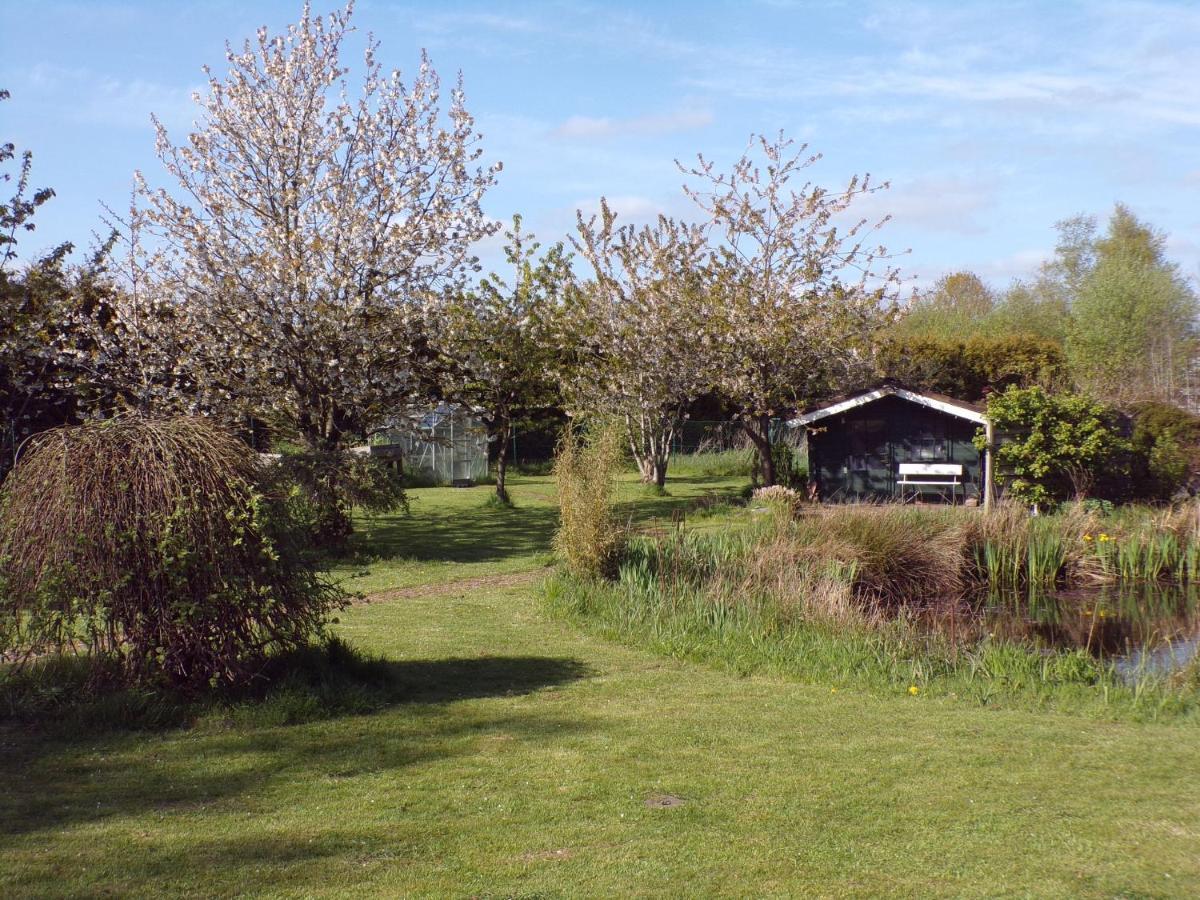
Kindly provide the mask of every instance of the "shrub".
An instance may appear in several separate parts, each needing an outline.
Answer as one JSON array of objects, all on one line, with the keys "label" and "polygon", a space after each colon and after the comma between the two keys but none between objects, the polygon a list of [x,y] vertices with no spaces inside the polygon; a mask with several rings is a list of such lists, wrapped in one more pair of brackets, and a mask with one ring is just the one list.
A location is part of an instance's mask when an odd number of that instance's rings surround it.
[{"label": "shrub", "polygon": [[618,427],[609,425],[595,430],[583,440],[576,428],[564,429],[557,451],[555,467],[561,519],[554,541],[555,550],[560,553],[573,574],[584,577],[609,576],[614,574],[627,537],[614,513],[613,498],[616,475],[622,464],[623,441]]},{"label": "shrub", "polygon": [[[1047,504],[1071,498],[1083,499],[1100,478],[1112,478],[1126,463],[1129,446],[1119,433],[1116,411],[1080,394],[1051,394],[1039,387],[1025,388],[1010,387],[1007,391],[989,396],[988,413],[1000,440],[994,454],[999,473],[1012,497],[1028,504]],[[978,449],[983,449],[983,435],[976,438]]]},{"label": "shrub", "polygon": [[281,497],[286,505],[288,518],[305,537],[307,543],[324,551],[337,553],[343,550],[352,531],[352,510],[356,506],[370,512],[388,512],[406,504],[403,476],[369,455],[342,451],[284,453],[265,473],[272,494]]},{"label": "shrub", "polygon": [[1133,427],[1130,441],[1132,448],[1132,482],[1134,490],[1139,497],[1152,500],[1168,500],[1188,485],[1194,472],[1200,471],[1200,417],[1168,404],[1151,402],[1134,405],[1132,412]]},{"label": "shrub", "polygon": [[109,673],[126,683],[164,682],[187,689],[242,683],[252,678],[272,652],[302,645],[320,631],[327,614],[341,603],[343,594],[325,582],[299,557],[284,505],[270,500],[256,486],[263,467],[256,454],[230,434],[204,420],[189,418],[154,420],[125,418],[107,422],[54,429],[35,438],[5,482],[0,507],[0,648],[18,660],[50,652],[87,651],[99,672]]}]

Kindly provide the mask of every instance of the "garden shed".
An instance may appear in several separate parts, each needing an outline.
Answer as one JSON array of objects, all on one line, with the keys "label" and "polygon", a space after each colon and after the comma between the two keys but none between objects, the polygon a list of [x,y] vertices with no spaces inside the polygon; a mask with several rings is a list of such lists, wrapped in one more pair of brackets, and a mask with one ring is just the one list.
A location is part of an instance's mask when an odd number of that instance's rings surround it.
[{"label": "garden shed", "polygon": [[425,479],[438,483],[468,486],[488,475],[488,435],[486,427],[478,414],[466,407],[453,404],[440,404],[413,419],[395,423],[373,435],[370,442],[371,455],[399,460],[405,472],[418,479]]},{"label": "garden shed", "polygon": [[984,410],[980,405],[886,381],[880,385],[821,403],[789,422],[792,427],[803,428],[807,436],[810,483],[821,500],[834,502],[906,500],[941,500],[951,502],[988,502],[986,486],[990,473],[990,459],[974,447],[973,439],[979,429],[991,433]]}]

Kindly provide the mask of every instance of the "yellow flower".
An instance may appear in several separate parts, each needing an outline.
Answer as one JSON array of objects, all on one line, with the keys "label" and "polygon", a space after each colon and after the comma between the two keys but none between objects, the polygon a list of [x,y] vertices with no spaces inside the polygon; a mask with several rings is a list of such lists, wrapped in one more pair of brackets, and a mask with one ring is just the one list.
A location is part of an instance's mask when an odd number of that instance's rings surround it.
[{"label": "yellow flower", "polygon": [[1093,540],[1092,536],[1089,534],[1085,534],[1081,537],[1085,542],[1089,542]]},{"label": "yellow flower", "polygon": [[919,689],[916,685],[909,686],[908,693],[911,695],[915,695],[919,693]]},{"label": "yellow flower", "polygon": [[1099,536],[1099,540],[1102,542],[1106,542],[1110,540],[1109,536],[1102,532]]},{"label": "yellow flower", "polygon": [[837,693],[837,689],[835,688],[831,688],[831,693]]}]

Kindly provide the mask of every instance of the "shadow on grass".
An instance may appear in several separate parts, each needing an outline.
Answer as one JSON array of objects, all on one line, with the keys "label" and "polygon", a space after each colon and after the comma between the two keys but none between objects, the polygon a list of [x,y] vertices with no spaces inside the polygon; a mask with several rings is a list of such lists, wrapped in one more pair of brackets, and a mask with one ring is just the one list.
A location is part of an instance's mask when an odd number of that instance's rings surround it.
[{"label": "shadow on grass", "polygon": [[60,741],[86,740],[110,730],[158,730],[186,725],[204,717],[218,717],[240,726],[267,727],[296,724],[341,716],[367,714],[396,704],[442,704],[457,700],[519,694],[576,680],[589,674],[583,663],[569,657],[493,656],[401,661],[367,657],[337,638],[319,646],[304,648],[269,660],[256,682],[236,693],[196,698],[149,688],[96,688],[92,670],[84,659],[51,659],[0,681],[0,724],[21,724],[46,739]]},{"label": "shadow on grass", "polygon": [[372,517],[355,537],[353,548],[358,553],[376,557],[409,559],[418,561],[475,562],[494,562],[548,551],[558,522],[558,509],[552,506],[519,504],[511,508],[492,506],[443,510],[423,508],[415,504],[410,515],[401,512]]},{"label": "shadow on grass", "polygon": [[[256,696],[235,701],[175,702],[176,716],[157,715],[137,732],[138,721],[96,719],[98,714],[113,716],[112,695],[42,710],[39,718],[0,722],[0,838],[119,816],[203,811],[214,805],[227,811],[276,778],[319,785],[472,752],[479,737],[499,732],[517,740],[536,740],[578,730],[583,725],[542,711],[497,714],[497,706],[460,704],[455,701],[518,695],[561,685],[588,676],[588,667],[573,658],[542,656],[497,656],[401,661],[363,658],[335,641],[330,647],[307,651],[307,658],[280,660],[275,679]],[[144,730],[188,722],[195,726],[148,738]],[[145,749],[147,739],[156,741],[153,753]]]}]

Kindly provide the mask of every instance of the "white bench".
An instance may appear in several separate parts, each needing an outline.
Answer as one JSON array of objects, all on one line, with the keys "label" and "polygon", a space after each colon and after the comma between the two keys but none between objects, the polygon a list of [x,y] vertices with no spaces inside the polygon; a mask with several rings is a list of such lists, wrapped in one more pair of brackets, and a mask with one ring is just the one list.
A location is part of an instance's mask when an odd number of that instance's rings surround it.
[{"label": "white bench", "polygon": [[965,501],[965,488],[962,480],[964,467],[960,464],[946,463],[899,463],[898,468],[899,479],[897,485],[902,500],[906,499],[910,489],[914,500],[925,487],[950,488],[951,502],[954,502],[958,489],[962,487]]}]

